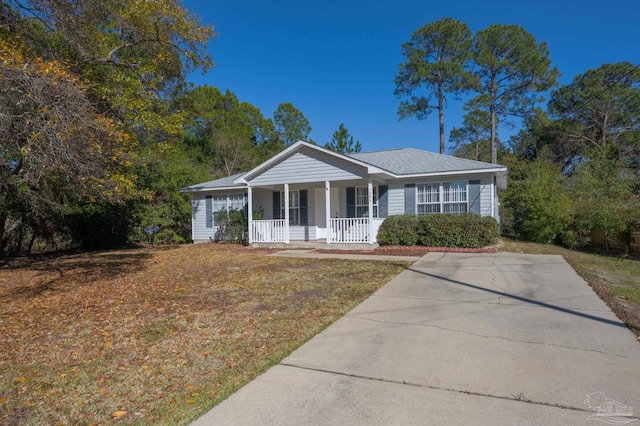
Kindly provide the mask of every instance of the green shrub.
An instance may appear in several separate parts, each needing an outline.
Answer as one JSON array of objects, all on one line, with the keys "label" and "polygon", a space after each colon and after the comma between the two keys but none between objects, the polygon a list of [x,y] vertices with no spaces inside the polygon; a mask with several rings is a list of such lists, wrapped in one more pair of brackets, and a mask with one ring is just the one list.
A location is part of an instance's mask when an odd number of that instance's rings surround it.
[{"label": "green shrub", "polygon": [[218,227],[214,237],[214,242],[222,242],[247,244],[248,240],[248,223],[244,211],[231,209],[227,212],[225,208],[215,213],[214,220]]},{"label": "green shrub", "polygon": [[154,242],[157,244],[179,244],[185,242],[184,238],[179,235],[171,229],[165,228],[158,232],[153,238]]},{"label": "green shrub", "polygon": [[379,245],[415,245],[418,239],[417,228],[417,216],[411,215],[396,215],[387,217],[380,227],[378,233],[377,238]]},{"label": "green shrub", "polygon": [[535,242],[548,244],[561,242],[568,245],[572,244],[570,232],[572,226],[574,209],[571,199],[571,195],[565,179],[559,171],[558,165],[539,159],[530,163],[521,164],[510,170],[510,175],[509,187],[501,193],[504,208],[502,216],[508,218],[505,231],[514,233],[519,236]]},{"label": "green shrub", "polygon": [[88,205],[74,207],[69,213],[65,215],[61,221],[67,228],[72,241],[82,249],[97,249],[118,247],[127,243],[127,236],[132,226],[130,219],[129,212],[125,205],[107,204],[86,204]]},{"label": "green shrub", "polygon": [[495,244],[500,234],[498,223],[491,217],[483,217],[472,214],[455,215],[451,214],[434,214],[421,216],[407,215],[391,216],[384,221],[378,233],[378,242],[382,245],[416,245],[436,247],[480,248]]}]

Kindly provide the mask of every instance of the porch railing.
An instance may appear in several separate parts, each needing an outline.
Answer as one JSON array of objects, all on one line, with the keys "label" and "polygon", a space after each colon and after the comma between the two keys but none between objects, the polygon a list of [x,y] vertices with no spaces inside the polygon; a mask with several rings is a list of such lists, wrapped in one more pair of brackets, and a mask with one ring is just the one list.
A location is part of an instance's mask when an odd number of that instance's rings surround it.
[{"label": "porch railing", "polygon": [[330,232],[329,238],[331,243],[367,243],[370,241],[369,228],[369,218],[329,218]]},{"label": "porch railing", "polygon": [[251,223],[251,230],[250,230],[253,242],[266,242],[283,243],[287,241],[286,228],[285,220],[280,219],[278,220],[253,220]]}]

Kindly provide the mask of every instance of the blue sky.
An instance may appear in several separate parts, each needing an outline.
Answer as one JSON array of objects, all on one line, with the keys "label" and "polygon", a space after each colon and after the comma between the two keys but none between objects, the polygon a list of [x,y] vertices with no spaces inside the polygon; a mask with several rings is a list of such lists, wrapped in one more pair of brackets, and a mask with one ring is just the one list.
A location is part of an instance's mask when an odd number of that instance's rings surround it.
[{"label": "blue sky", "polygon": [[[311,138],[322,144],[330,140],[333,133],[342,122],[366,151],[402,147],[413,147],[434,151],[438,151],[438,133],[437,114],[433,113],[425,120],[407,119],[399,122],[396,114],[399,101],[393,94],[398,63],[402,62],[401,46],[417,28],[443,17],[451,17],[467,23],[473,33],[495,23],[521,25],[538,40],[547,42],[552,62],[562,73],[560,84],[568,84],[574,76],[605,63],[625,61],[640,64],[640,5],[634,0],[598,1],[590,0],[486,1],[428,1],[400,0],[392,1],[330,0],[311,2],[302,0],[266,1],[219,0],[214,2],[187,0],[183,4],[206,23],[213,24],[218,37],[211,43],[209,50],[217,66],[205,75],[194,73],[188,79],[196,85],[206,84],[233,91],[240,99],[258,107],[269,118],[279,103],[291,102],[306,115],[312,126]],[[453,127],[462,125],[463,102],[451,99],[445,115],[446,136]],[[504,141],[513,130],[499,129]]]}]

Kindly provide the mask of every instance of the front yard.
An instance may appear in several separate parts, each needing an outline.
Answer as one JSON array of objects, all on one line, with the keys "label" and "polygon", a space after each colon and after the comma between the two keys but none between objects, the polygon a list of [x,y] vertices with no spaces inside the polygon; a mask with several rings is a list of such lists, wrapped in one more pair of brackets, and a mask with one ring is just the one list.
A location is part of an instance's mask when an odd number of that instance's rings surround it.
[{"label": "front yard", "polygon": [[264,252],[240,247],[203,244],[165,248],[148,248],[69,255],[34,261],[16,261],[0,267],[0,424],[101,424],[111,422],[149,424],[184,424],[190,422],[334,321],[409,265],[401,262],[288,259],[267,257]]},{"label": "front yard", "polygon": [[[0,266],[0,425],[27,424],[101,424],[115,422],[125,424],[187,424],[316,334],[408,266],[409,262],[351,261],[323,259],[298,259],[267,257],[266,252],[235,246],[204,244],[98,252],[10,262]],[[503,251],[560,254],[638,335],[640,330],[640,262],[571,251],[557,247],[504,239]]]}]

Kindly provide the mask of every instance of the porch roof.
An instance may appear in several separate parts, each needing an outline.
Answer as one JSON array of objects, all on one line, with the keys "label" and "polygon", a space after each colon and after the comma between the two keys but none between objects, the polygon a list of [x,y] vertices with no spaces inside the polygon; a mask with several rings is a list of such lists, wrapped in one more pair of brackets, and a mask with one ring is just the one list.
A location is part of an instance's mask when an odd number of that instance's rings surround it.
[{"label": "porch roof", "polygon": [[244,174],[242,173],[233,175],[229,176],[190,186],[186,187],[180,189],[180,192],[194,192],[212,189],[226,190],[227,189],[240,189],[248,187],[246,184],[237,184],[233,181]]}]

